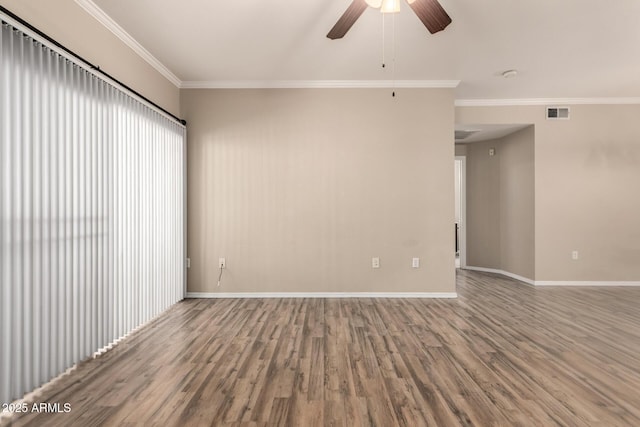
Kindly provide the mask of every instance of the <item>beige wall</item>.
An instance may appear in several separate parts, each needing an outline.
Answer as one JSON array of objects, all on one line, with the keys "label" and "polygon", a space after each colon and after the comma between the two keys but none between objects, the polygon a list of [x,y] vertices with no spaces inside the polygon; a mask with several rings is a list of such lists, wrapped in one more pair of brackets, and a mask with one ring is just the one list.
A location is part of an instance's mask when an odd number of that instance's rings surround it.
[{"label": "beige wall", "polygon": [[[471,266],[498,269],[530,279],[535,280],[534,227],[534,130],[532,126],[497,140],[467,144],[467,265]],[[495,156],[489,156],[489,148],[495,148]]]},{"label": "beige wall", "polygon": [[1,0],[1,5],[79,55],[91,62],[154,102],[174,114],[179,114],[179,89],[158,72],[100,23],[87,13],[73,0]]},{"label": "beige wall", "polygon": [[497,269],[501,269],[500,252],[500,160],[498,156],[489,156],[487,152],[489,148],[497,145],[497,140],[467,144],[466,165],[466,216],[467,222],[466,233],[467,237],[466,262],[468,266],[480,267]]},{"label": "beige wall", "polygon": [[[636,190],[640,177],[640,128],[637,123],[640,112],[640,105],[573,105],[571,109],[571,120],[545,120],[545,106],[493,107],[456,107],[456,122],[469,124],[484,123],[490,124],[535,123],[535,280],[541,281],[640,281],[640,223],[637,219],[640,211],[640,191]],[[572,250],[579,250],[580,259],[576,261],[571,259]]]},{"label": "beige wall", "polygon": [[[455,292],[452,226],[454,212],[453,169],[453,91],[448,89],[402,90],[392,99],[388,90],[364,89],[288,89],[284,90],[182,90],[182,114],[189,123],[188,149],[189,175],[189,255],[191,259],[188,290],[192,292]],[[216,288],[218,257],[226,257],[227,265],[221,288]],[[421,268],[411,269],[411,257],[421,257]],[[371,257],[380,257],[381,269],[371,269]]]},{"label": "beige wall", "polygon": [[465,156],[467,152],[467,146],[464,144],[455,144],[455,155],[458,156]]},{"label": "beige wall", "polygon": [[513,134],[501,139],[499,158],[501,163],[500,168],[500,231],[501,269],[530,279],[535,280],[535,208],[534,127],[530,126]]},{"label": "beige wall", "polygon": [[[453,192],[442,168],[453,168],[452,162],[444,160],[445,143],[451,143],[452,93],[448,90],[411,90],[393,100],[386,91],[291,91],[266,91],[184,91],[184,110],[198,122],[189,128],[196,153],[204,153],[203,145],[214,146],[216,172],[206,172],[202,159],[190,157],[194,169],[190,175],[191,185],[217,185],[211,195],[225,202],[246,197],[239,207],[262,208],[259,217],[266,230],[240,237],[256,237],[259,241],[222,242],[219,248],[203,237],[194,255],[210,261],[209,255],[223,249],[233,257],[245,254],[238,246],[273,249],[271,237],[277,237],[276,252],[259,262],[252,259],[247,277],[280,277],[287,282],[273,288],[291,290],[299,269],[316,269],[318,281],[307,288],[324,289],[363,287],[393,290],[393,278],[416,277],[416,282],[406,281],[408,289],[421,289],[424,278],[445,280],[435,287],[449,289],[452,277],[435,263],[448,263],[450,240],[442,219],[453,202]],[[640,105],[574,105],[569,121],[545,121],[544,106],[456,107],[456,121],[463,124],[535,123],[535,280],[639,281],[640,277],[640,224],[636,218],[640,209],[640,192],[633,191],[640,178],[640,127],[636,126]],[[72,0],[1,0],[2,5],[176,115],[181,107],[179,90]],[[229,218],[206,198],[198,215],[212,214],[215,223],[208,232],[234,233],[225,224],[262,228],[248,219]],[[353,267],[356,259],[367,267],[375,254],[391,266],[374,272]],[[411,256],[424,256],[423,269],[407,272],[400,266]],[[211,271],[192,272],[195,287],[208,288]],[[290,250],[301,263],[293,266],[284,258],[274,262],[271,257],[286,255]],[[246,166],[258,167],[260,178],[237,171]],[[222,185],[220,169],[233,178],[233,182]],[[302,239],[321,238],[318,244],[301,245]],[[204,189],[196,187],[190,196],[198,198]],[[580,260],[571,260],[572,250],[579,250]],[[416,195],[414,181],[426,191]],[[281,182],[285,189],[268,187]],[[245,194],[234,192],[252,186]],[[424,157],[424,171],[417,165]],[[358,174],[351,168],[347,165],[358,165]],[[239,250],[227,252],[228,244]],[[453,143],[446,154],[453,156]],[[230,96],[240,98],[217,102]],[[319,195],[313,200],[309,192]],[[204,110],[195,111],[200,103]]]}]

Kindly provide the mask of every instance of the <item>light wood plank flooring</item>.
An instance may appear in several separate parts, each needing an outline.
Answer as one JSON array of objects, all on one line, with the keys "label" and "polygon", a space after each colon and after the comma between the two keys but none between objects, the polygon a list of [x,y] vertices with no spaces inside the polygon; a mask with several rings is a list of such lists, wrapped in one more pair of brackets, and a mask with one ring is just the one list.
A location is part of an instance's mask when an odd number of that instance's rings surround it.
[{"label": "light wood plank flooring", "polygon": [[273,299],[185,300],[96,360],[89,361],[38,396],[38,402],[69,402],[73,410],[68,414],[31,414],[13,420],[14,425],[43,426],[145,425],[172,426],[201,425],[250,426],[538,426],[640,426],[640,288],[536,288],[495,275],[463,271],[458,273],[458,300],[391,299]]}]

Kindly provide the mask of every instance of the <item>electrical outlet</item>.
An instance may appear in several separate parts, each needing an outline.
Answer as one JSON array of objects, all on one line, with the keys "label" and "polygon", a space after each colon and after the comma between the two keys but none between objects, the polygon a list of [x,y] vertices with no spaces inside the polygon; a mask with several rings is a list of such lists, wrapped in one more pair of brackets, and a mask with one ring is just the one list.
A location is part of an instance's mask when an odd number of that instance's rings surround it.
[{"label": "electrical outlet", "polygon": [[372,268],[380,268],[380,259],[377,257],[373,257],[372,260]]},{"label": "electrical outlet", "polygon": [[412,268],[419,268],[420,266],[420,258],[413,258],[412,261]]},{"label": "electrical outlet", "polygon": [[226,262],[225,258],[219,258],[219,268],[223,269],[226,268]]},{"label": "electrical outlet", "polygon": [[574,250],[572,253],[572,259],[574,260],[578,260],[579,258],[579,254],[577,250]]}]

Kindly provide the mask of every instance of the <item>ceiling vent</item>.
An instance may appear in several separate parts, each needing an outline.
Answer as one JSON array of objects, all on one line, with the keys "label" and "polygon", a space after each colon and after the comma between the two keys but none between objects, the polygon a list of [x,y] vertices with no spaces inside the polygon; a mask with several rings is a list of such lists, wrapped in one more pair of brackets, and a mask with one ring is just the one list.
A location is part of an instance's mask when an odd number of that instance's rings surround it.
[{"label": "ceiling vent", "polygon": [[546,107],[546,118],[549,120],[569,120],[569,107]]},{"label": "ceiling vent", "polygon": [[455,130],[455,139],[456,141],[460,141],[465,139],[470,136],[478,132],[478,130]]}]

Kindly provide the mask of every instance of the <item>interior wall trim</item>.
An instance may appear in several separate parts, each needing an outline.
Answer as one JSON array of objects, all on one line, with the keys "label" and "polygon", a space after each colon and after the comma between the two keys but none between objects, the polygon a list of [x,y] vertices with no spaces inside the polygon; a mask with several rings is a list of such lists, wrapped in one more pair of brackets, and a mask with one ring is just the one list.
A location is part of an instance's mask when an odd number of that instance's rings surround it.
[{"label": "interior wall trim", "polygon": [[180,89],[182,82],[174,73],[155,57],[127,32],[97,5],[91,0],[75,0],[77,4],[83,8],[88,13],[116,36],[144,60],[173,84]]},{"label": "interior wall trim", "polygon": [[536,281],[535,284],[537,286],[548,286],[591,287],[636,287],[640,286],[640,281]]},{"label": "interior wall trim", "polygon": [[635,105],[640,104],[640,97],[611,97],[609,98],[545,98],[511,99],[456,99],[454,103],[455,107],[476,107],[499,106],[537,106],[560,105]]},{"label": "interior wall trim", "polygon": [[316,88],[454,88],[458,86],[460,82],[459,80],[398,80],[394,81],[390,80],[242,80],[224,81],[186,81],[181,84],[180,89],[293,89]]},{"label": "interior wall trim", "polygon": [[546,286],[583,287],[635,287],[640,286],[640,281],[536,281],[510,272],[498,269],[470,266],[466,266],[465,269],[482,272],[486,272],[503,275],[520,281],[530,285],[543,287]]},{"label": "interior wall trim", "polygon": [[270,292],[258,293],[242,292],[238,293],[194,292],[187,292],[186,298],[218,298],[222,299],[227,298],[445,298],[443,299],[457,298],[457,292]]},{"label": "interior wall trim", "polygon": [[470,266],[466,266],[462,268],[465,269],[475,271],[491,273],[503,275],[525,283],[531,285],[535,285],[535,281],[526,277],[509,272],[504,270],[498,269],[480,267]]}]

